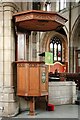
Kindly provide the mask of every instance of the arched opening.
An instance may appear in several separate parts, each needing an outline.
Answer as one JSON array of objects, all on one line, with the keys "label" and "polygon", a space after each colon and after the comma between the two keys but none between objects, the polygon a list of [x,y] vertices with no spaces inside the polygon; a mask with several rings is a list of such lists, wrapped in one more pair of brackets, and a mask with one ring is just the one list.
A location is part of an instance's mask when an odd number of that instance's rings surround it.
[{"label": "arched opening", "polygon": [[[62,66],[60,67],[62,68],[58,68],[59,70],[57,71],[62,72],[67,72],[68,70],[68,44],[67,37],[66,36],[61,34],[58,32],[53,31],[51,32],[47,32],[44,36],[41,43],[42,48],[42,52],[47,52],[45,51],[53,53],[53,64],[51,66],[51,71],[49,72],[54,72],[55,71],[54,68],[57,69],[57,68],[58,67]],[[57,64],[59,65],[56,65],[56,67],[54,67],[54,64]]]},{"label": "arched opening", "polygon": [[74,55],[73,53],[74,63],[74,72],[80,72],[80,17],[78,17],[73,27],[73,32],[72,30],[73,35],[72,33],[73,46],[74,50],[73,48],[74,52],[73,50]]},{"label": "arched opening", "polygon": [[58,62],[62,62],[62,43],[60,39],[56,36],[55,36],[51,39],[50,43],[50,47],[49,45],[50,52],[54,53],[53,54],[53,62],[60,61]]}]

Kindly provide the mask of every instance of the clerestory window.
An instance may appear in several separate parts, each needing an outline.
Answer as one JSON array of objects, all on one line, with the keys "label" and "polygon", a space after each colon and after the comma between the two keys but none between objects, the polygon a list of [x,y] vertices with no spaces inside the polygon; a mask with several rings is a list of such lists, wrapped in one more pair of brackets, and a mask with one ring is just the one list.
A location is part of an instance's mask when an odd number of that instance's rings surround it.
[{"label": "clerestory window", "polygon": [[66,8],[67,1],[65,0],[57,0],[56,3],[56,11],[60,11],[64,9],[65,8]]}]

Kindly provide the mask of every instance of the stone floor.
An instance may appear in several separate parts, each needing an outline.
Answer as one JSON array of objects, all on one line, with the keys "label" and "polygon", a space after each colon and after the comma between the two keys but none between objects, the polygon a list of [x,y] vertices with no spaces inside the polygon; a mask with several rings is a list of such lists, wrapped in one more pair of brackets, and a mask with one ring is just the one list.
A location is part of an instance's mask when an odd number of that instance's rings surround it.
[{"label": "stone floor", "polygon": [[19,114],[15,117],[13,118],[78,118],[79,116],[80,110],[80,106],[78,105],[61,105],[59,106],[55,106],[55,110],[53,111],[48,111],[42,110],[38,109],[40,110],[36,110],[36,114],[37,115],[33,116],[28,115],[29,111],[26,111]]}]

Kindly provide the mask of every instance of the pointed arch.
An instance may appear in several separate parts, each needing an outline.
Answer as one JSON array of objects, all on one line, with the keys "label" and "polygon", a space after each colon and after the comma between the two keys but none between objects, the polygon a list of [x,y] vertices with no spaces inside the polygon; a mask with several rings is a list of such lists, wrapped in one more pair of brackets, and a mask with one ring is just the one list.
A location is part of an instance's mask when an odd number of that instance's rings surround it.
[{"label": "pointed arch", "polygon": [[72,31],[71,39],[73,42],[73,47],[75,44],[75,47],[78,47],[79,43],[78,45],[79,40],[78,42],[78,37],[80,30],[80,14],[75,21],[74,26],[73,24]]},{"label": "pointed arch", "polygon": [[68,60],[68,56],[67,58],[68,54],[68,44],[67,37],[57,32],[53,31],[49,32],[46,32],[40,42],[40,47],[41,51],[40,49],[41,52],[49,51],[49,47],[51,39],[52,38],[55,36],[58,36],[56,37],[60,38],[61,42],[62,42],[64,47],[64,50],[65,54],[64,52],[65,58],[65,62],[69,61]]},{"label": "pointed arch", "polygon": [[76,50],[80,50],[80,14],[75,21],[74,26],[73,24],[71,38],[72,43],[74,50],[73,48],[74,52],[73,50],[74,55],[73,53],[73,58],[74,62],[73,60],[74,64],[73,62],[74,68],[74,72],[80,72],[80,70],[78,71],[79,64],[78,66],[79,63],[77,62],[79,62],[78,57],[77,53],[78,55],[78,51]]}]

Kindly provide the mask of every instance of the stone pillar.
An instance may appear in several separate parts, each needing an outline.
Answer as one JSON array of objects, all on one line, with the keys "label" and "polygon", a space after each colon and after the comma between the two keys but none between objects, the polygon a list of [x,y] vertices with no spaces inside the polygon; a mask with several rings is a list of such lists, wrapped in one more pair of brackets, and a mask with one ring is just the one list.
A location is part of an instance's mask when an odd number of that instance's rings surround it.
[{"label": "stone pillar", "polygon": [[28,2],[27,5],[27,10],[32,10],[33,8],[33,2]]},{"label": "stone pillar", "polygon": [[2,102],[3,98],[3,11],[2,13],[3,9],[3,8],[1,4],[0,5],[0,115],[1,117],[4,107]]},{"label": "stone pillar", "polygon": [[37,41],[36,45],[37,53],[37,59],[36,57],[37,61],[40,61],[40,55],[39,57],[40,49],[40,32],[37,32],[37,39],[36,37]]},{"label": "stone pillar", "polygon": [[29,35],[29,61],[38,61],[39,60],[37,52],[39,52],[39,36],[37,32],[33,32],[32,30],[30,37]]},{"label": "stone pillar", "polygon": [[56,10],[56,2],[51,2],[51,11],[55,12]]},{"label": "stone pillar", "polygon": [[75,74],[77,67],[76,69],[77,65],[76,67],[76,62],[77,60],[76,59],[77,55],[76,57],[77,52],[76,54],[77,47],[74,47],[74,64],[75,62],[74,67],[74,72]]},{"label": "stone pillar", "polygon": [[17,6],[13,3],[1,3],[0,6],[0,30],[1,28],[0,37],[0,42],[1,40],[0,47],[0,105],[1,109],[0,112],[0,116],[12,116],[18,113],[18,103],[16,102],[16,98],[14,94],[13,77],[13,68],[12,64],[14,60],[15,62],[15,41],[14,30],[14,26],[12,21],[12,17],[13,13],[17,11]]},{"label": "stone pillar", "polygon": [[75,47],[71,46],[69,48],[69,72],[72,72],[70,73],[74,72],[74,48]]},{"label": "stone pillar", "polygon": [[73,72],[74,70],[74,52],[73,43],[73,39],[70,37],[72,37],[71,34],[71,13],[72,15],[71,11],[71,7],[72,3],[70,1],[69,6],[69,72]]},{"label": "stone pillar", "polygon": [[37,32],[33,32],[32,35],[32,61],[36,61],[37,56],[37,52],[36,45],[37,41],[36,36],[37,36]]},{"label": "stone pillar", "polygon": [[32,61],[32,31],[31,34],[29,36],[29,61]]}]

